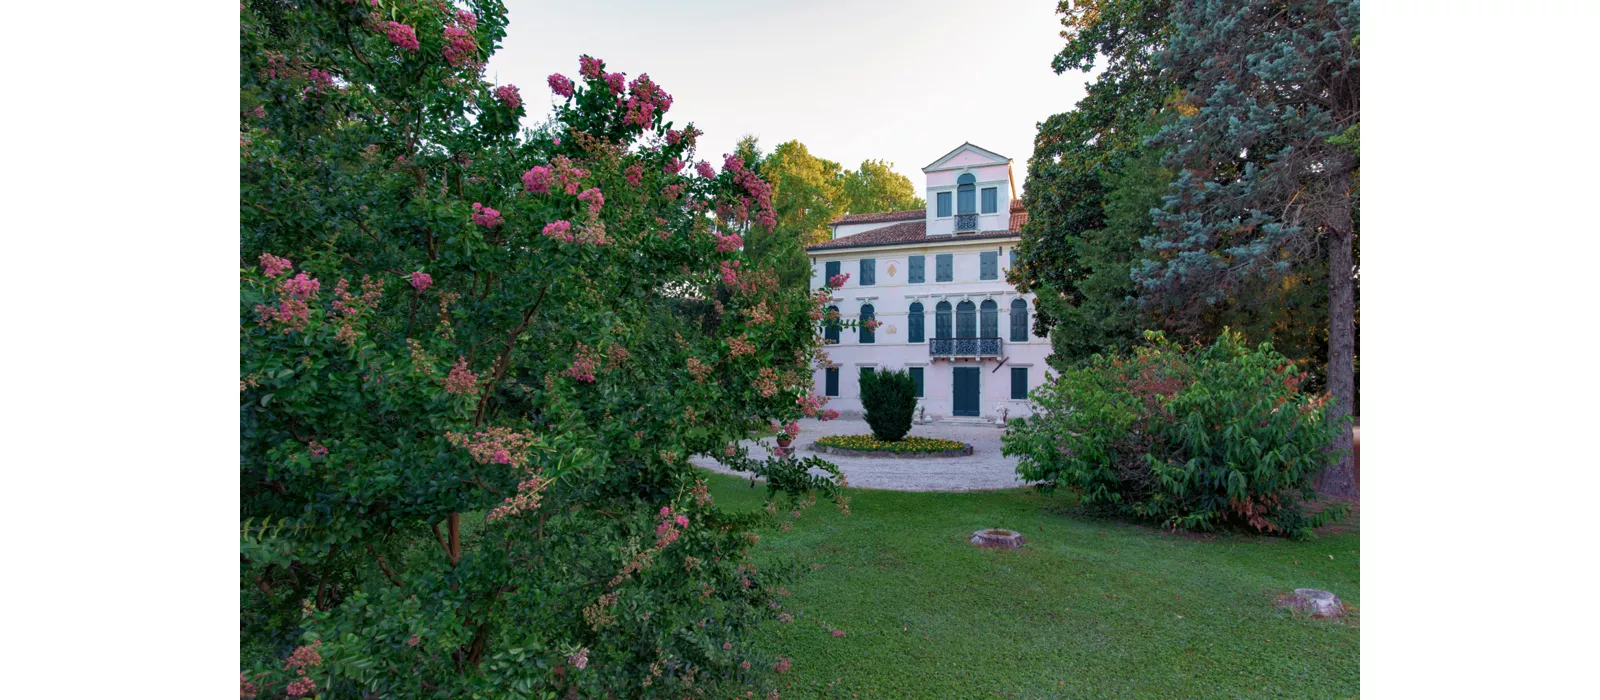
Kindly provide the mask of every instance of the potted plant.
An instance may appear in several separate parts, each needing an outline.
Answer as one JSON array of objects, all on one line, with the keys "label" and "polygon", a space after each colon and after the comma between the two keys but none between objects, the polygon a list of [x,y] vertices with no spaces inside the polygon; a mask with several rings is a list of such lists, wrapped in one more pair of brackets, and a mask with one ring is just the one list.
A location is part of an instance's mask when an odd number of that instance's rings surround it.
[{"label": "potted plant", "polygon": [[799,433],[799,427],[797,423],[791,422],[777,433],[776,438],[779,447],[778,454],[783,455],[792,453],[790,446],[794,438]]}]

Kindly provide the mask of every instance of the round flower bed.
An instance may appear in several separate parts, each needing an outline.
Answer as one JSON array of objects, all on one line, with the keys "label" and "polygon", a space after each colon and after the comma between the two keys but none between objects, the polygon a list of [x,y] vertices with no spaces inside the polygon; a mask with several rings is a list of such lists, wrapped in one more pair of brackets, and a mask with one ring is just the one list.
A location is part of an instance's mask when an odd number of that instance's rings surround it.
[{"label": "round flower bed", "polygon": [[810,445],[812,450],[835,455],[903,458],[968,456],[974,452],[972,446],[958,441],[944,439],[920,437],[907,437],[902,440],[893,442],[881,441],[870,435],[835,435],[820,438]]}]

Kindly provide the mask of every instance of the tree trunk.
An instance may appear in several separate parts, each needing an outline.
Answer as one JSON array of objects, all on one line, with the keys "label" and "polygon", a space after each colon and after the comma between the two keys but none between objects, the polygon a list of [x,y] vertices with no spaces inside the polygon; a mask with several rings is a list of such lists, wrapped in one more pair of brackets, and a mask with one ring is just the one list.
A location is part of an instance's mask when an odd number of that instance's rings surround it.
[{"label": "tree trunk", "polygon": [[[1334,400],[1329,416],[1332,421],[1340,422],[1351,413],[1355,397],[1354,364],[1354,335],[1353,223],[1351,215],[1350,178],[1348,172],[1332,182],[1334,201],[1329,210],[1328,220],[1330,252],[1329,265],[1329,322],[1328,387]],[[1327,495],[1349,498],[1360,498],[1353,466],[1353,433],[1351,427],[1344,427],[1338,432],[1331,448],[1340,453],[1339,461],[1323,473],[1318,490]]]}]

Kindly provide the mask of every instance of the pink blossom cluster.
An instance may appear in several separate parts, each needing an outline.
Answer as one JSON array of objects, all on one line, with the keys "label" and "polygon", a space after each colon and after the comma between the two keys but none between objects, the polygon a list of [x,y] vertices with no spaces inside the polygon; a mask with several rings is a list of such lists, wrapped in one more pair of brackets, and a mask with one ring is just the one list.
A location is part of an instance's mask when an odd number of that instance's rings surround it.
[{"label": "pink blossom cluster", "polygon": [[311,68],[307,73],[308,78],[310,79],[314,88],[319,91],[326,91],[334,86],[334,79],[331,73],[315,68]]},{"label": "pink blossom cluster", "polygon": [[709,375],[712,369],[709,365],[707,365],[696,358],[691,357],[686,360],[686,367],[690,374],[698,381],[704,381]]},{"label": "pink blossom cluster", "polygon": [[743,244],[743,240],[738,234],[721,235],[713,232],[716,243],[716,250],[719,252],[731,252],[739,249]]},{"label": "pink blossom cluster", "polygon": [[414,632],[407,640],[406,643],[409,646],[416,647],[420,642],[420,636]]},{"label": "pink blossom cluster", "polygon": [[623,120],[625,124],[629,124],[647,129],[655,115],[666,113],[672,104],[672,97],[651,81],[647,74],[642,74],[629,85],[630,95],[626,105],[626,112]]},{"label": "pink blossom cluster", "polygon": [[420,271],[414,271],[410,277],[410,284],[417,292],[422,292],[431,287],[433,283],[433,279],[430,274]]},{"label": "pink blossom cluster", "polygon": [[292,268],[292,264],[288,259],[275,256],[268,253],[263,253],[259,258],[259,265],[264,275],[269,278],[274,278]]},{"label": "pink blossom cluster", "polygon": [[257,689],[254,683],[248,681],[244,673],[240,674],[240,699],[257,697]]},{"label": "pink blossom cluster", "polygon": [[515,85],[509,84],[496,87],[493,93],[496,99],[503,103],[509,108],[515,110],[520,106],[521,102],[519,90]]},{"label": "pink blossom cluster", "polygon": [[576,652],[568,657],[568,662],[579,670],[583,670],[587,667],[589,650],[585,647],[580,649]]},{"label": "pink blossom cluster", "polygon": [[464,64],[476,53],[478,46],[475,39],[468,28],[452,27],[445,27],[443,31],[446,44],[442,54],[452,67],[460,67]]},{"label": "pink blossom cluster", "polygon": [[843,288],[851,275],[848,273],[840,273],[835,275],[828,280],[828,287],[835,289]]},{"label": "pink blossom cluster", "polygon": [[737,260],[731,261],[722,261],[720,264],[720,272],[722,281],[730,287],[739,287],[739,279],[738,274],[741,261]]},{"label": "pink blossom cluster", "polygon": [[671,175],[679,173],[687,163],[679,159],[673,157],[663,168],[663,173]]},{"label": "pink blossom cluster", "polygon": [[783,430],[791,439],[797,437],[800,432],[800,427],[797,422],[792,421],[785,426],[784,426]]},{"label": "pink blossom cluster", "polygon": [[301,677],[287,685],[285,692],[290,697],[303,697],[313,694],[316,690],[316,685],[314,680],[309,677]]},{"label": "pink blossom cluster", "polygon": [[283,667],[285,670],[298,669],[303,673],[305,668],[310,667],[321,666],[322,658],[318,650],[321,644],[321,640],[316,640],[310,645],[303,645],[295,649],[286,660]]},{"label": "pink blossom cluster", "polygon": [[455,20],[458,25],[469,30],[475,29],[477,25],[477,17],[473,12],[463,9],[458,9],[455,14]]},{"label": "pink blossom cluster", "polygon": [[551,171],[548,166],[535,166],[524,173],[521,177],[525,191],[535,194],[549,194],[551,182]]},{"label": "pink blossom cluster", "polygon": [[744,336],[730,337],[728,340],[730,351],[730,355],[736,357],[750,355],[755,352],[755,347]]},{"label": "pink blossom cluster", "polygon": [[868,330],[875,330],[883,325],[883,322],[874,318],[870,318],[862,324]]},{"label": "pink blossom cluster", "polygon": [[477,382],[478,376],[470,370],[464,357],[460,357],[449,373],[445,381],[445,388],[448,393],[459,395],[469,395],[476,394],[478,390]]},{"label": "pink blossom cluster", "polygon": [[594,372],[597,368],[596,364],[591,358],[584,356],[580,356],[574,359],[570,367],[566,370],[563,373],[582,383],[592,383],[596,380]]},{"label": "pink blossom cluster", "polygon": [[696,170],[701,177],[708,179],[714,178],[716,174],[714,169],[707,161],[701,161],[696,164]]},{"label": "pink blossom cluster", "polygon": [[519,483],[516,494],[504,500],[502,504],[493,509],[487,514],[486,519],[492,521],[537,509],[542,499],[542,492],[550,481],[537,475],[533,475]]},{"label": "pink blossom cluster", "polygon": [[320,289],[320,281],[310,277],[304,272],[298,274],[293,278],[285,280],[281,286],[281,291],[291,297],[303,300],[310,300]]},{"label": "pink blossom cluster", "polygon": [[626,362],[630,355],[627,349],[621,345],[614,345],[609,349],[610,361],[613,367],[618,366]]},{"label": "pink blossom cluster", "polygon": [[313,440],[308,445],[310,454],[315,457],[321,457],[326,456],[329,452],[328,448],[320,443],[319,441]]},{"label": "pink blossom cluster", "polygon": [[680,183],[662,188],[662,194],[666,201],[676,201],[682,193],[684,186]]},{"label": "pink blossom cluster", "polygon": [[636,162],[628,167],[625,171],[625,177],[630,186],[638,187],[642,182],[643,168],[642,164]]},{"label": "pink blossom cluster", "polygon": [[622,72],[605,74],[603,78],[612,94],[620,97],[625,92],[626,86],[626,78]]},{"label": "pink blossom cluster", "polygon": [[754,172],[745,168],[742,158],[736,154],[725,155],[724,171],[732,173],[735,181],[746,191],[755,207],[755,218],[758,223],[770,230],[776,226],[776,216],[772,206],[772,193],[771,186]]},{"label": "pink blossom cluster", "polygon": [[543,229],[542,233],[545,237],[564,242],[575,242],[575,237],[571,232],[571,223],[564,220],[558,220],[547,224]]},{"label": "pink blossom cluster", "polygon": [[604,202],[604,198],[601,190],[597,187],[591,187],[578,195],[578,200],[587,202],[590,215],[594,217],[598,215]]},{"label": "pink blossom cluster", "polygon": [[412,27],[406,24],[393,21],[387,21],[382,26],[385,33],[390,41],[400,48],[411,51],[416,51],[420,49],[420,44]]},{"label": "pink blossom cluster", "polygon": [[575,166],[569,158],[559,155],[551,160],[551,166],[554,171],[554,184],[562,189],[568,195],[577,195],[583,179],[588,176],[588,172]]},{"label": "pink blossom cluster", "polygon": [[773,666],[775,671],[780,674],[786,673],[791,667],[791,660],[786,657],[780,657],[778,661]]},{"label": "pink blossom cluster", "polygon": [[559,73],[552,73],[548,78],[548,83],[553,93],[561,96],[565,98],[571,98],[574,94],[574,83],[567,77]]},{"label": "pink blossom cluster", "polygon": [[474,223],[487,228],[493,228],[503,224],[503,219],[499,211],[492,208],[486,207],[480,203],[474,202],[471,218]]},{"label": "pink blossom cluster", "polygon": [[814,417],[820,420],[831,420],[838,417],[837,411],[830,409],[824,411],[821,407],[828,402],[828,398],[824,396],[806,395],[797,398],[796,402],[804,416],[810,418]]},{"label": "pink blossom cluster", "polygon": [[505,464],[521,467],[526,463],[528,451],[538,442],[538,438],[531,432],[519,432],[503,427],[490,427],[469,435],[465,433],[447,433],[445,437],[452,446],[468,450],[474,461],[480,464]]},{"label": "pink blossom cluster", "polygon": [[778,392],[777,377],[776,371],[769,367],[762,367],[758,374],[758,379],[754,382],[754,386],[763,397],[770,397]]},{"label": "pink blossom cluster", "polygon": [[669,146],[670,145],[676,146],[681,140],[683,136],[682,132],[678,130],[669,130],[666,135],[666,140]]},{"label": "pink blossom cluster", "polygon": [[672,508],[664,505],[659,512],[661,519],[656,530],[657,538],[656,548],[664,548],[679,539],[683,528],[688,527],[689,521],[686,515],[679,513],[675,514]]},{"label": "pink blossom cluster", "polygon": [[596,79],[601,78],[604,72],[604,60],[594,58],[585,54],[580,56],[580,75],[587,79]]}]

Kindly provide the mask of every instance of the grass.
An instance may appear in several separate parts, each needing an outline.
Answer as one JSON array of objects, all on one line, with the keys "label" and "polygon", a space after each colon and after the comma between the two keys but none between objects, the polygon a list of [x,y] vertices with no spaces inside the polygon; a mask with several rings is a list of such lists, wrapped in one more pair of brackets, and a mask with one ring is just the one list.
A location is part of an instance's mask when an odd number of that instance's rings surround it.
[{"label": "grass", "polygon": [[860,451],[884,451],[898,453],[931,453],[964,449],[966,445],[958,441],[945,439],[907,436],[898,441],[881,441],[870,435],[833,435],[819,438],[814,442],[820,446]]},{"label": "grass", "polygon": [[[1311,542],[1227,534],[1203,537],[1169,534],[1141,526],[1096,520],[1061,513],[1072,501],[1019,490],[967,493],[909,493],[851,489],[851,515],[843,516],[823,503],[805,513],[789,533],[765,532],[757,559],[821,564],[788,584],[793,624],[764,624],[758,644],[770,653],[793,658],[792,670],[781,677],[783,697],[1205,697],[1228,696],[1354,697],[1359,694],[1359,614],[1323,621],[1274,607],[1275,597],[1301,586],[1331,590],[1352,607],[1359,604],[1359,534],[1354,530],[1328,533]],[[708,473],[718,504],[731,509],[760,508],[765,490],[740,479]],[[1027,542],[1020,550],[981,549],[965,543],[975,530],[1004,527],[1022,532]]]}]

